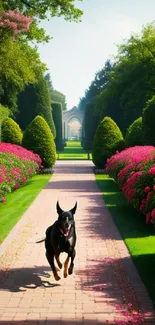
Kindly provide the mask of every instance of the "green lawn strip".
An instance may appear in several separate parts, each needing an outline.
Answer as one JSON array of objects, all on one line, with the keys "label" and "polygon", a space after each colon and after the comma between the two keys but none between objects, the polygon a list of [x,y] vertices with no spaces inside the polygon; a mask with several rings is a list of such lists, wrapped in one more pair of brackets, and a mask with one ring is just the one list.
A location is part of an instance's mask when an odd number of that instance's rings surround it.
[{"label": "green lawn strip", "polygon": [[12,193],[8,194],[6,198],[8,198],[6,202],[0,204],[0,243],[2,242],[14,226],[34,200],[40,192],[45,186],[48,182],[51,177],[51,175],[36,175],[30,179],[20,188]]},{"label": "green lawn strip", "polygon": [[67,141],[66,144],[67,147],[81,147],[81,142],[77,140],[78,141]]},{"label": "green lawn strip", "polygon": [[155,280],[154,282],[155,274],[155,230],[153,226],[145,224],[145,216],[141,214],[137,211],[128,203],[126,199],[118,188],[114,180],[107,175],[96,174],[96,180],[103,194],[103,198],[114,220],[117,225],[122,237],[126,244],[134,262],[141,278],[145,285],[152,300],[155,306]]},{"label": "green lawn strip", "polygon": [[81,147],[65,147],[64,149],[65,150],[60,152],[63,154],[83,154],[87,152]]},{"label": "green lawn strip", "polygon": [[[67,145],[64,149],[64,151],[61,151],[57,152],[57,159],[60,160],[79,160],[81,159],[86,160],[88,159],[88,155],[87,151],[82,148],[81,145],[80,141],[67,141]],[[90,152],[90,159],[92,159],[92,155]]]},{"label": "green lawn strip", "polygon": [[63,154],[59,154],[58,156],[57,154],[57,160],[87,160],[88,158],[89,157],[85,154],[78,155],[74,154],[75,155],[71,154],[73,155],[66,154],[68,155]]}]

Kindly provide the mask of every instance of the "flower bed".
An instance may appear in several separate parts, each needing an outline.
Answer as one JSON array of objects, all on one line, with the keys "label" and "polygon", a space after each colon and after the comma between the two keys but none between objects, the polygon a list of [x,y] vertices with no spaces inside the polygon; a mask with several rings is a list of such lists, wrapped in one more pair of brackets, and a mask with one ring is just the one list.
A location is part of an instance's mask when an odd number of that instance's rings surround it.
[{"label": "flower bed", "polygon": [[26,159],[26,160],[30,160],[35,162],[39,165],[37,166],[41,166],[41,159],[38,154],[34,154],[33,152],[22,147],[21,146],[9,143],[2,143],[4,142],[0,143],[0,152],[10,153],[17,157],[21,160]]},{"label": "flower bed", "polygon": [[138,210],[143,213],[146,217],[146,223],[155,222],[155,147],[151,146],[136,146],[124,150],[120,153],[117,153],[109,159],[107,161],[106,170],[110,176],[114,178],[118,185],[129,202],[131,204]]},{"label": "flower bed", "polygon": [[26,180],[34,175],[41,166],[41,160],[39,156],[26,149],[16,145],[7,143],[0,143],[0,201],[5,203],[6,199],[6,194],[15,190],[19,188],[22,184],[26,182]]}]

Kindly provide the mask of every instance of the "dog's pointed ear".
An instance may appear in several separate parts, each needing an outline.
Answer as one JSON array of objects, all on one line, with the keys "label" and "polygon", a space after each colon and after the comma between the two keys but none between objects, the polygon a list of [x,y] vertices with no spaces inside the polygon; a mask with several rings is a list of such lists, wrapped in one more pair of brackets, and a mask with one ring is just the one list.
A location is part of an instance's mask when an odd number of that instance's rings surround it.
[{"label": "dog's pointed ear", "polygon": [[75,206],[69,211],[74,215],[75,214],[77,207],[77,203],[76,201]]},{"label": "dog's pointed ear", "polygon": [[56,204],[57,212],[59,215],[63,213],[63,211],[60,207],[59,205],[59,201],[57,201],[57,206]]}]

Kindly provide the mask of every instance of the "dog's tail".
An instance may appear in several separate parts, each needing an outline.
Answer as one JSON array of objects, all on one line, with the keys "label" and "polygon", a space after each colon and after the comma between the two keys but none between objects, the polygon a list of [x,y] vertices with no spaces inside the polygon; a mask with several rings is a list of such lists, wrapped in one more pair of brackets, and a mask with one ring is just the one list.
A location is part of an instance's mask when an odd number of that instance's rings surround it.
[{"label": "dog's tail", "polygon": [[42,239],[38,241],[35,242],[37,243],[41,243],[45,241],[45,238]]}]

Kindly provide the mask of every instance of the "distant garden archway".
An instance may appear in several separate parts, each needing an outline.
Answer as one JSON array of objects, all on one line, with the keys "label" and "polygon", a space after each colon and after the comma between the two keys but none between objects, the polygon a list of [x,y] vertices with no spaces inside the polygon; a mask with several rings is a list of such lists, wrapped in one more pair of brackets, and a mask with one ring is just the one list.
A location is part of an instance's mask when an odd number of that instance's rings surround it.
[{"label": "distant garden archway", "polygon": [[63,139],[66,140],[79,140],[81,139],[82,129],[82,125],[83,121],[84,113],[77,108],[78,107],[74,107],[70,110],[65,112],[63,112]]},{"label": "distant garden archway", "polygon": [[70,119],[68,123],[67,134],[68,132],[68,140],[77,140],[81,139],[82,130],[82,126],[80,120],[78,118],[74,118],[74,117]]}]

